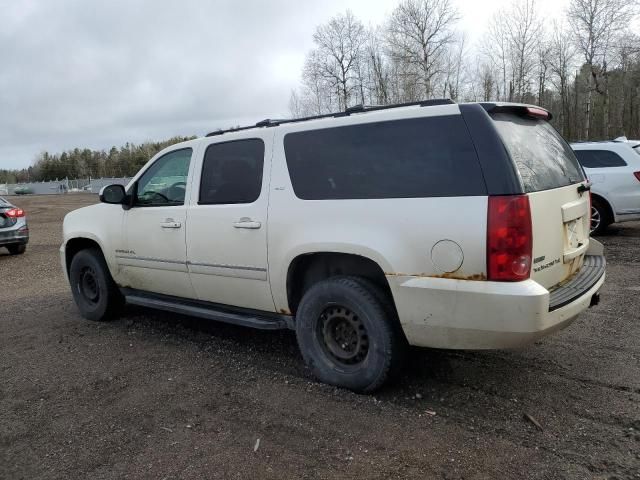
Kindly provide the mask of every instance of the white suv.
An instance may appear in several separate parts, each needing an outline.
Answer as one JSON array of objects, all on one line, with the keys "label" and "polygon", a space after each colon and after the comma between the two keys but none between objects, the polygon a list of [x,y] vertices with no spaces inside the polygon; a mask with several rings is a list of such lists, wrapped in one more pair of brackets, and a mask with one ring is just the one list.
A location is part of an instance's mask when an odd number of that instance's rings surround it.
[{"label": "white suv", "polygon": [[445,100],[391,107],[355,108],[334,115],[287,121],[266,120],[251,127],[220,132],[169,147],[151,159],[126,188],[116,184],[102,189],[100,204],[73,211],[65,217],[61,261],[82,316],[95,320],[107,319],[125,302],[263,329],[294,328],[303,357],[314,374],[323,381],[358,391],[373,391],[400,367],[406,345],[451,349],[490,349],[521,346],[567,325],[580,313],[596,302],[606,274],[601,245],[589,239],[589,187],[570,147],[548,123],[549,112],[532,106],[508,104],[455,104]]},{"label": "white suv", "polygon": [[591,192],[592,196],[591,233],[601,233],[610,223],[640,220],[640,142],[630,141],[623,137],[614,141],[575,143],[571,145],[588,178],[592,183]]}]

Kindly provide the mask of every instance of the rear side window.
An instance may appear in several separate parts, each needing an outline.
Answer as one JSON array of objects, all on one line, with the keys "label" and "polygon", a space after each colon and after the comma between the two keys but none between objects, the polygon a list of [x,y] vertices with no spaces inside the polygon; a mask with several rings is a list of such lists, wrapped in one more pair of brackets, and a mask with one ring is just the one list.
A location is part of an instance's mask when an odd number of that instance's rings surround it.
[{"label": "rear side window", "polygon": [[258,139],[243,140],[213,144],[208,147],[205,153],[200,185],[199,204],[232,204],[251,203],[257,200],[261,193],[265,146],[262,140]]},{"label": "rear side window", "polygon": [[627,165],[625,161],[617,154],[613,152],[605,150],[575,150],[576,157],[582,166],[586,168],[622,167]]},{"label": "rear side window", "polygon": [[572,150],[556,130],[545,120],[523,117],[507,113],[498,113],[490,115],[508,152],[515,163],[521,177],[524,189],[527,193],[557,188],[577,183],[584,180],[584,176]]},{"label": "rear side window", "polygon": [[486,187],[473,145],[461,115],[453,115],[382,122],[290,133],[285,136],[284,144],[287,163],[294,191],[299,198],[307,200],[345,199],[405,198],[486,195]]}]

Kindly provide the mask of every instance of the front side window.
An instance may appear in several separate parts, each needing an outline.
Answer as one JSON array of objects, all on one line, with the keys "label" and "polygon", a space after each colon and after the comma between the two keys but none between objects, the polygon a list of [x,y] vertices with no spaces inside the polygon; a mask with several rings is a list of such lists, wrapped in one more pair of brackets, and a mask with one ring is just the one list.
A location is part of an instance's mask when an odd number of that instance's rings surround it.
[{"label": "front side window", "polygon": [[265,146],[262,140],[258,139],[243,140],[212,144],[207,149],[204,157],[200,188],[199,204],[233,204],[252,203],[259,198],[262,187],[262,181]]},{"label": "front side window", "polygon": [[135,206],[172,206],[184,204],[189,166],[192,154],[192,148],[186,148],[168,153],[156,160],[140,178],[137,183],[137,189],[135,201]]},{"label": "front side window", "polygon": [[407,198],[486,195],[486,186],[474,147],[461,115],[413,118],[404,120],[388,121],[290,133],[285,136],[284,144],[287,163],[294,191],[297,197],[306,200]]},{"label": "front side window", "polygon": [[581,165],[586,168],[597,168],[618,167],[622,167],[627,165],[625,161],[620,156],[613,152],[605,150],[575,150],[575,153]]}]

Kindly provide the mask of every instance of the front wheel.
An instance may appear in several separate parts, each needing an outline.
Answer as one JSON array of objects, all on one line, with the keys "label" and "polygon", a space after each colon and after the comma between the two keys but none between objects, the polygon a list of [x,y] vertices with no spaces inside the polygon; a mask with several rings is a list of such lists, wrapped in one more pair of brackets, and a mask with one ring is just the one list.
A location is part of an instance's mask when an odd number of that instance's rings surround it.
[{"label": "front wheel", "polygon": [[72,260],[69,272],[69,278],[73,296],[82,316],[90,320],[99,321],[107,320],[114,316],[123,304],[123,298],[111,276],[105,261],[100,251],[96,249],[85,249],[75,254]]},{"label": "front wheel", "polygon": [[382,386],[392,372],[397,371],[403,355],[404,340],[398,321],[390,314],[396,310],[389,307],[390,299],[380,294],[372,284],[356,277],[335,277],[320,282],[314,285],[304,294],[296,314],[296,332],[299,346],[306,363],[320,381],[359,392],[371,392]]}]

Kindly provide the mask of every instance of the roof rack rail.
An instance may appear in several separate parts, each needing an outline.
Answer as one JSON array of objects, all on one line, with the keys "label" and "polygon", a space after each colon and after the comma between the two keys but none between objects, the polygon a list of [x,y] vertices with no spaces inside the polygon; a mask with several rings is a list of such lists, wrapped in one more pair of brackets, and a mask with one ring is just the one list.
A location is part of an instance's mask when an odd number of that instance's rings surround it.
[{"label": "roof rack rail", "polygon": [[284,124],[302,122],[319,119],[328,118],[337,118],[347,116],[357,113],[365,113],[375,111],[413,106],[426,107],[431,106],[455,104],[455,102],[447,98],[434,99],[387,105],[379,105],[367,106],[360,104],[345,108],[345,112],[339,112],[289,119],[266,119],[258,122],[254,125],[231,128],[225,130],[221,129],[207,134],[206,137],[221,135],[221,134],[235,132],[255,128],[273,127]]},{"label": "roof rack rail", "polygon": [[255,124],[255,127],[267,127],[276,126],[282,123],[287,121],[287,119],[266,119],[261,121],[260,121]]}]

